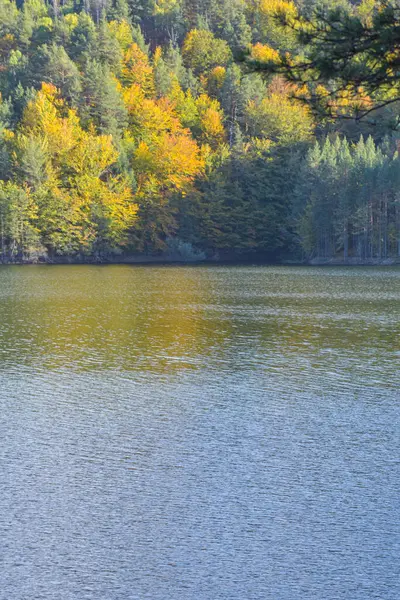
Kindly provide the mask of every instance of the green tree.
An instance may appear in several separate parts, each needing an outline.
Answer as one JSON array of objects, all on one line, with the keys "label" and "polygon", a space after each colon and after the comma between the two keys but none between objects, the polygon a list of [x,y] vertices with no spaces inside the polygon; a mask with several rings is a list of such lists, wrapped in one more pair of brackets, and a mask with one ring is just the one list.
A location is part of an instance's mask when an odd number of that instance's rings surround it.
[{"label": "green tree", "polygon": [[44,68],[41,74],[42,81],[46,81],[56,86],[66,100],[76,106],[82,92],[82,88],[79,71],[75,63],[69,57],[63,46],[58,46],[53,44],[49,47],[44,47],[44,54],[46,61]]},{"label": "green tree", "polygon": [[93,122],[101,133],[112,134],[117,140],[121,135],[127,124],[127,113],[117,79],[113,75],[108,66],[95,60],[90,60],[87,62],[83,81],[83,91],[85,103],[80,110],[86,123]]},{"label": "green tree", "polygon": [[[275,14],[275,20],[288,31],[294,32],[297,39],[297,49],[291,56],[281,52],[280,59],[266,68],[283,74],[291,81],[305,83],[308,87],[307,98],[326,113],[333,114],[343,113],[352,115],[359,119],[365,117],[378,108],[398,101],[400,97],[400,81],[397,73],[400,62],[398,51],[400,39],[400,15],[396,1],[377,1],[367,11],[363,10],[365,3],[357,10],[348,6],[324,7],[318,7],[310,16],[302,14],[285,14],[278,10]],[[327,86],[326,92],[320,93],[321,85]]]},{"label": "green tree", "polygon": [[27,188],[20,187],[13,183],[0,181],[0,239],[1,261],[17,261],[25,259],[33,258],[42,251],[39,237],[39,233],[36,227],[37,213],[37,207],[32,196]]},{"label": "green tree", "polygon": [[216,38],[210,31],[194,29],[188,33],[183,46],[183,56],[186,66],[191,69],[197,74],[208,72],[214,67],[227,65],[232,60],[232,54],[226,41]]}]

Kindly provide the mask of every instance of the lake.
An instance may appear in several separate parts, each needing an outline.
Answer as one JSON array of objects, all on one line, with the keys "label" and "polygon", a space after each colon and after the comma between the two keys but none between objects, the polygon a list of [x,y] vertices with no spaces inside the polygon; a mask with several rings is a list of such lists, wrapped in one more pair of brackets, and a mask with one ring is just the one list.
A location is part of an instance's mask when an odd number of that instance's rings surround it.
[{"label": "lake", "polygon": [[400,591],[400,268],[252,267],[0,266],[0,505],[0,600],[399,600]]}]

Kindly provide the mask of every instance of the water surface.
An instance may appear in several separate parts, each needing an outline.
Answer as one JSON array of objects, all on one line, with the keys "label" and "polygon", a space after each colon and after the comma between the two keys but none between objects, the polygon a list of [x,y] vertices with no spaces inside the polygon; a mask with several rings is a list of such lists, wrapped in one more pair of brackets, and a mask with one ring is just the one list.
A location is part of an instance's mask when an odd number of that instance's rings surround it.
[{"label": "water surface", "polygon": [[400,270],[396,268],[187,267],[71,266],[43,267],[0,267],[0,557],[0,598],[6,600],[373,600],[397,600],[400,596],[399,426],[400,422]]}]

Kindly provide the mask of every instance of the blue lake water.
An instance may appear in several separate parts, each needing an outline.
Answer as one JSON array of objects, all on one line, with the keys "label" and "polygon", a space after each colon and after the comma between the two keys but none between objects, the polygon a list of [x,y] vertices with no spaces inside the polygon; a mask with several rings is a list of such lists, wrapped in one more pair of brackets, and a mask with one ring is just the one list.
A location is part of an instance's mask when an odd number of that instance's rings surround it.
[{"label": "blue lake water", "polygon": [[0,599],[10,600],[399,600],[400,588],[400,268],[371,268],[46,266],[0,267]]}]

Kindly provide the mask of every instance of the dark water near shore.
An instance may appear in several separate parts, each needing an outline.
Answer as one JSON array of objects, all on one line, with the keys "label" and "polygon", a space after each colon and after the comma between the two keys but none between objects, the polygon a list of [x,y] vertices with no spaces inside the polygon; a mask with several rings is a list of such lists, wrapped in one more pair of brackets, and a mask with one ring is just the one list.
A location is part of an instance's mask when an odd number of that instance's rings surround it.
[{"label": "dark water near shore", "polygon": [[400,592],[400,268],[364,268],[56,266],[58,267],[0,267],[0,600],[399,600]]}]

